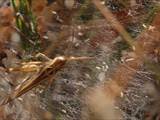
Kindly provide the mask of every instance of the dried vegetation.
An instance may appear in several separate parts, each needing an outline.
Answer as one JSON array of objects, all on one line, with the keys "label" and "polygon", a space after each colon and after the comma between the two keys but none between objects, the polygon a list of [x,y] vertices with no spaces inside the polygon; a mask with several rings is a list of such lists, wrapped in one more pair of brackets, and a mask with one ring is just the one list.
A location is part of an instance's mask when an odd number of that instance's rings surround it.
[{"label": "dried vegetation", "polygon": [[15,0],[0,0],[0,45],[0,99],[1,103],[0,110],[0,119],[5,120],[83,120],[118,120],[122,119],[127,120],[145,120],[160,119],[160,99],[159,82],[160,78],[159,73],[160,52],[159,48],[160,32],[160,12],[159,1],[129,0],[81,0],[47,0]]}]

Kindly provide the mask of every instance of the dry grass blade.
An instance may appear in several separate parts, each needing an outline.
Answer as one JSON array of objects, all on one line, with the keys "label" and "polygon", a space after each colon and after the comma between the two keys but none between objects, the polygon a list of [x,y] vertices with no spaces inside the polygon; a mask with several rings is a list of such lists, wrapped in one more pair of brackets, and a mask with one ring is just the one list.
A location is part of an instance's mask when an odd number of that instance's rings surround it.
[{"label": "dry grass blade", "polygon": [[134,40],[130,35],[121,24],[117,19],[112,13],[106,6],[102,4],[100,0],[92,0],[94,4],[101,13],[105,18],[112,26],[113,28],[119,32],[119,33],[124,39],[133,49],[133,50],[136,49],[140,49],[140,46],[134,42]]},{"label": "dry grass blade", "polygon": [[56,57],[55,59],[48,61],[46,65],[43,67],[41,67],[41,70],[32,77],[28,79],[23,82],[18,86],[17,87],[9,96],[2,101],[1,105],[4,105],[10,102],[18,97],[19,97],[27,92],[38,85],[43,81],[50,79],[60,70],[61,70],[66,63],[68,61],[77,60],[81,60],[92,59],[92,57]]},{"label": "dry grass blade", "polygon": [[130,35],[129,34],[124,28],[121,24],[111,12],[108,8],[103,5],[100,0],[93,0],[93,2],[95,5],[99,10],[103,16],[104,16],[107,21],[111,23],[111,24],[114,28],[115,29],[119,32],[119,34],[125,39],[123,40],[127,40],[126,41],[132,48],[133,44],[133,40],[134,41]]}]

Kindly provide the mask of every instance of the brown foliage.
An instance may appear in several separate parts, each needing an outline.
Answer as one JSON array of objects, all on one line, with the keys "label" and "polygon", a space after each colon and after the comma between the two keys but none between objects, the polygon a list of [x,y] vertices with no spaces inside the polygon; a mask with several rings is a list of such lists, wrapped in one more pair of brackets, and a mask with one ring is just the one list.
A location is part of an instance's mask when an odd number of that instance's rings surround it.
[{"label": "brown foliage", "polygon": [[47,5],[47,0],[38,0],[38,3],[37,0],[32,0],[32,9],[35,15],[37,16],[41,16],[43,11]]},{"label": "brown foliage", "polygon": [[[130,42],[131,38],[126,36],[128,35],[124,33],[126,32],[123,28],[111,13],[97,2],[101,2],[100,1],[96,1],[94,0],[94,3],[105,17],[112,25],[121,35],[133,48],[134,52],[133,50],[134,56],[130,56],[131,59],[129,60],[124,61],[124,63],[120,64],[117,68],[113,73],[111,79],[113,80],[109,80],[104,86],[100,86],[99,88],[95,88],[95,90],[90,92],[88,96],[87,97],[87,103],[92,112],[96,114],[97,112],[97,116],[101,116],[104,119],[109,118],[109,116],[104,116],[107,115],[105,111],[115,112],[113,110],[115,106],[115,103],[111,103],[115,101],[116,101],[117,97],[119,97],[123,91],[127,86],[129,81],[133,79],[133,77],[138,70],[139,70],[146,60],[151,60],[158,59],[159,62],[159,47],[160,41],[159,43],[160,37],[160,32],[159,30],[160,20],[159,18],[160,12],[156,15],[151,25],[152,27],[153,25],[154,29],[150,29],[148,28],[144,31],[137,37],[135,42]],[[96,91],[101,91],[101,96],[105,96],[106,97],[101,97],[101,102],[100,100],[94,101],[98,96],[100,98],[99,92],[94,92]],[[109,107],[113,104],[112,108]],[[106,106],[107,107],[102,107],[102,106]],[[105,14],[108,13],[110,14]]]},{"label": "brown foliage", "polygon": [[5,8],[0,8],[0,20],[1,18],[0,23],[0,47],[1,51],[3,51],[5,47],[6,44],[10,42],[10,39],[13,31],[14,31],[11,26],[12,26],[14,17],[13,14],[13,12],[11,8],[9,7],[3,7]]},{"label": "brown foliage", "polygon": [[0,26],[7,26],[12,24],[14,18],[12,9],[9,7],[3,7],[1,8],[0,9],[0,15],[1,21],[0,22]]}]

